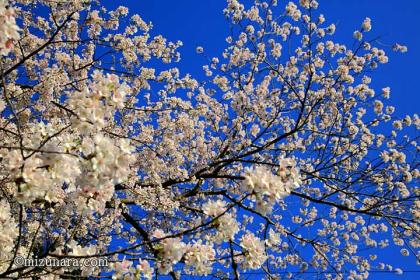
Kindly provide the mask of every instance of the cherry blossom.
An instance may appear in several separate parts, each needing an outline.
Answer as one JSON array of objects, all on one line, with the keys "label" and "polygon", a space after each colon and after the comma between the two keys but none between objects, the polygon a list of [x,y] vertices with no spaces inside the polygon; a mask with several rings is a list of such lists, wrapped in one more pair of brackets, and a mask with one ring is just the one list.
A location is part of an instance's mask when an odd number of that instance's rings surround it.
[{"label": "cherry blossom", "polygon": [[[418,198],[418,132],[420,120],[417,114],[401,116],[391,97],[392,79],[382,86],[375,78],[376,69],[389,62],[388,51],[406,52],[409,48],[398,43],[385,43],[371,36],[372,20],[367,18],[348,35],[349,45],[337,42],[335,33],[340,27],[321,14],[316,0],[282,1],[248,1],[228,0],[223,12],[230,32],[219,55],[209,56],[202,46],[196,47],[197,59],[204,59],[204,75],[185,73],[179,66],[181,41],[168,41],[152,24],[122,5],[111,10],[107,4],[96,1],[73,0],[57,1],[0,1],[0,53],[2,61],[0,79],[0,278],[33,279],[60,279],[67,276],[118,279],[153,279],[165,275],[177,280],[189,275],[241,280],[247,272],[274,280],[279,272],[291,278],[317,273],[328,279],[365,279],[376,269],[402,274],[404,269],[394,267],[394,260],[380,250],[392,250],[410,263],[418,260],[420,204]],[[84,259],[106,257],[110,263],[109,267],[57,268],[20,266],[12,262],[15,256],[34,258]]]},{"label": "cherry blossom", "polygon": [[[17,26],[15,18],[15,12],[13,8],[8,5],[7,0],[1,0],[0,3],[0,55],[4,56],[9,54],[9,52],[13,49],[15,40],[19,40],[19,32],[20,28]],[[0,109],[2,107],[0,103]]]}]

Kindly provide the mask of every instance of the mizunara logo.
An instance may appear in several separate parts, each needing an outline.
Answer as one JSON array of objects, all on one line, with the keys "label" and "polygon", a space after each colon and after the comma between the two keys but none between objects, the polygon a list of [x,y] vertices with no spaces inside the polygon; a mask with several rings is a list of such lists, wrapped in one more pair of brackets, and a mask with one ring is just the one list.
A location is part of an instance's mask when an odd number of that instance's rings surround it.
[{"label": "mizunara logo", "polygon": [[14,260],[14,264],[19,267],[108,267],[108,258],[88,258],[84,259],[78,258],[64,258],[60,259],[56,258],[25,258],[21,256],[17,256]]}]

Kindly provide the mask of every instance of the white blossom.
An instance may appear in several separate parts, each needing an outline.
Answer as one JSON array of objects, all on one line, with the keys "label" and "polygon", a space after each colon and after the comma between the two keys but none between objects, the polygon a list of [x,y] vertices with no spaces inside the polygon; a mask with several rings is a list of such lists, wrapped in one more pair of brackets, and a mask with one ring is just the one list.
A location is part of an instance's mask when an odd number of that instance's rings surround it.
[{"label": "white blossom", "polygon": [[246,269],[259,269],[267,259],[267,256],[265,255],[264,244],[262,241],[251,233],[248,233],[242,236],[240,245],[245,251],[245,257],[244,261],[241,265]]}]

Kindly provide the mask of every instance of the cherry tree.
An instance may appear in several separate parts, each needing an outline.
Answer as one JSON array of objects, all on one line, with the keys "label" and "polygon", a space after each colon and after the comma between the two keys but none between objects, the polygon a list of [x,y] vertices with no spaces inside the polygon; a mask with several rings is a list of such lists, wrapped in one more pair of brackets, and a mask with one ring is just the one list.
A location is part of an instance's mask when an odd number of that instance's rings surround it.
[{"label": "cherry tree", "polygon": [[[305,278],[309,272],[327,279],[367,279],[371,270],[404,272],[381,254],[381,250],[395,249],[413,263],[419,260],[419,247],[418,134],[420,120],[417,115],[398,117],[389,103],[390,87],[375,90],[370,84],[376,68],[389,61],[386,52],[371,33],[371,19],[355,25],[354,44],[347,46],[334,41],[335,25],[327,23],[315,0],[288,2],[272,0],[241,3],[236,0],[228,0],[224,12],[232,32],[220,57],[208,57],[208,64],[203,66],[207,78],[198,80],[176,68],[181,42],[171,42],[160,35],[153,35],[152,25],[122,6],[110,11],[104,1],[76,0],[0,0],[0,279],[51,279],[96,277],[118,279],[152,279],[164,275],[177,279],[194,275],[228,279],[243,279],[250,271],[268,280],[282,277]],[[107,267],[71,266],[56,267],[19,265],[14,261],[18,256],[27,258],[82,259],[105,257],[110,261]],[[384,49],[406,52],[405,46],[394,44]],[[197,47],[197,52],[206,57],[205,47]]]}]

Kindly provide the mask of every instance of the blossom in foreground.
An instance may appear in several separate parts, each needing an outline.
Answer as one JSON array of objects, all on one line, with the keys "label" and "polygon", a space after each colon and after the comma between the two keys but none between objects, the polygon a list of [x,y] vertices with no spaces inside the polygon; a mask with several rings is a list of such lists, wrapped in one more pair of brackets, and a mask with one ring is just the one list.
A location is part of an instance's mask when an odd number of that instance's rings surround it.
[{"label": "blossom in foreground", "polygon": [[216,256],[216,253],[212,245],[208,244],[202,244],[202,241],[198,241],[193,244],[188,246],[186,250],[185,259],[185,263],[187,267],[187,270],[190,270],[192,274],[197,275],[202,275],[206,276],[212,272],[213,262]]},{"label": "blossom in foreground", "polygon": [[263,241],[262,241],[251,233],[248,233],[242,236],[240,245],[244,249],[245,253],[244,262],[243,260],[242,266],[246,269],[257,269],[261,268],[262,264],[268,259],[265,253],[264,245]]},{"label": "blossom in foreground", "polygon": [[[4,261],[12,259],[13,247],[13,242],[17,237],[19,233],[18,231],[18,227],[10,211],[11,210],[9,205],[3,198],[0,202],[0,248],[1,246],[0,254],[0,259]],[[5,269],[5,263],[0,263],[0,269]]]},{"label": "blossom in foreground", "polygon": [[[8,0],[0,0],[0,55],[4,56],[8,55],[11,50],[13,49],[14,45],[14,41],[19,39],[19,28],[16,23],[15,16],[15,12],[13,8],[7,5]],[[0,113],[2,110],[0,104]]]},{"label": "blossom in foreground", "polygon": [[270,170],[263,166],[259,166],[251,168],[247,168],[245,172],[245,179],[242,186],[244,190],[254,195],[256,202],[256,206],[257,210],[265,214],[271,213],[273,207],[276,202],[281,200],[288,196],[301,183],[299,171],[296,167],[296,163],[293,159],[285,158],[280,159],[277,175],[273,174]]}]

